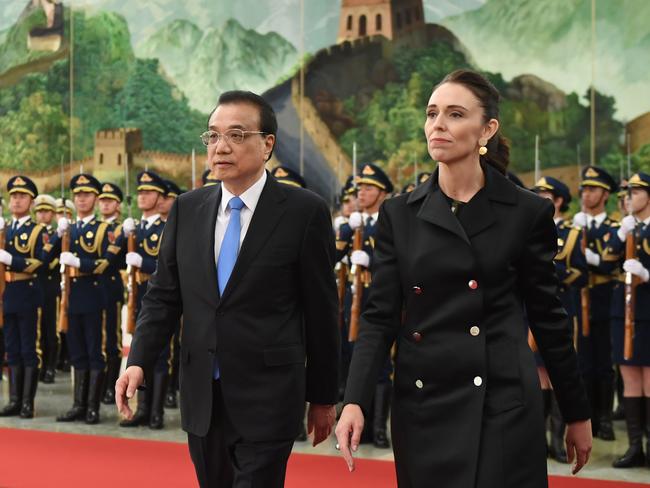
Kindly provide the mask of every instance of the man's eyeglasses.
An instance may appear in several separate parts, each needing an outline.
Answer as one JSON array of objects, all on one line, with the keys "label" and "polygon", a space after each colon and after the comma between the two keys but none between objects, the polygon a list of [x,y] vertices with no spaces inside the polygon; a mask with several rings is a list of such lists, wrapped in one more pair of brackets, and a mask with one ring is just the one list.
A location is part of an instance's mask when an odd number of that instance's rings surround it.
[{"label": "man's eyeglasses", "polygon": [[220,138],[224,138],[226,143],[241,144],[243,143],[247,135],[254,134],[264,135],[268,133],[260,131],[246,131],[234,128],[226,131],[223,134],[218,132],[209,130],[200,135],[201,139],[204,145],[208,146],[217,144]]}]

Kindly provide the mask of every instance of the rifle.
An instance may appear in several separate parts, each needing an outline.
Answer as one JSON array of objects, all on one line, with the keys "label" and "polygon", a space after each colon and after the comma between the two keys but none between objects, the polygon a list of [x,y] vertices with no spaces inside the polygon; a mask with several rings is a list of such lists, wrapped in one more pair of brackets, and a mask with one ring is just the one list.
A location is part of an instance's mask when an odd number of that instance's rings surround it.
[{"label": "rifle", "polygon": [[[61,265],[61,280],[60,284],[61,290],[61,297],[59,307],[59,317],[58,328],[59,332],[67,332],[68,328],[68,314],[71,270],[69,266]],[[64,231],[61,240],[61,252],[70,252],[70,230],[69,228]],[[63,199],[64,209],[65,207],[65,199]]]},{"label": "rifle", "polygon": [[[129,265],[127,268],[127,291],[128,295],[127,300],[127,322],[126,329],[129,334],[135,333],[137,313],[137,288],[136,275],[137,269]],[[128,216],[132,219],[132,198],[129,189],[129,180],[128,161],[125,165],[125,171],[126,177],[125,181],[126,199],[128,210]],[[136,239],[135,230],[129,234],[127,241],[127,252],[137,252]]]},{"label": "rifle", "polygon": [[[4,315],[3,296],[6,285],[5,276],[6,267],[4,263],[0,263],[0,328],[2,328],[4,324]],[[5,231],[4,226],[0,231],[0,249],[5,249]],[[2,215],[2,200],[0,197],[0,218]]]},{"label": "rifle", "polygon": [[[590,334],[590,306],[589,283],[581,289],[580,294],[581,301],[582,319],[582,333],[583,337],[588,337]],[[584,256],[586,252],[587,246],[587,231],[586,227],[582,229],[582,235],[581,250]]]},{"label": "rifle", "polygon": [[338,309],[339,317],[338,321],[339,325],[339,328],[342,328],[344,324],[344,303],[346,290],[347,278],[347,274],[348,270],[346,264],[340,261],[335,266],[337,278],[338,304]]},{"label": "rifle", "polygon": [[533,351],[531,352],[536,352],[538,351],[538,347],[535,340],[531,330],[529,328],[528,331],[528,342],[529,348]]},{"label": "rifle", "polygon": [[[639,283],[639,279],[629,272],[625,273],[625,302],[624,306],[625,310],[624,333],[624,360],[630,360],[633,355],[633,341],[635,333],[635,321],[636,287]],[[636,244],[635,233],[634,230],[626,236],[626,260],[632,259],[636,259]]]},{"label": "rifle", "polygon": [[[349,333],[348,339],[350,342],[354,342],[358,336],[359,328],[359,320],[362,306],[363,286],[363,270],[361,266],[353,265],[352,269],[353,277],[353,291]],[[353,251],[362,250],[363,240],[363,225],[355,230],[353,244]]]}]

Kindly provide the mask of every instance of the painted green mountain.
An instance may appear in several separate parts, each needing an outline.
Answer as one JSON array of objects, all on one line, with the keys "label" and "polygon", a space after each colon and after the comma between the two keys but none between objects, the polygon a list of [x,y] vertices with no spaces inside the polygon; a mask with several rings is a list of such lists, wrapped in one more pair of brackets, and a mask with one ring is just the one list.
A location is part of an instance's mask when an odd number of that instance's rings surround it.
[{"label": "painted green mountain", "polygon": [[45,15],[41,9],[33,11],[27,15],[19,22],[4,31],[0,32],[0,74],[17,65],[25,63],[48,54],[47,52],[30,52],[27,45],[27,37],[30,30],[35,27],[45,25]]},{"label": "painted green mountain", "polygon": [[291,44],[278,34],[271,32],[263,35],[252,30],[243,28],[236,20],[230,19],[218,28],[210,28],[204,31],[194,24],[185,20],[176,20],[166,25],[144,42],[138,50],[138,56],[150,58],[157,58],[168,75],[187,97],[191,106],[202,111],[211,111],[220,92],[231,89],[245,89],[257,92],[262,92],[271,87],[294,66],[297,60],[297,51]]},{"label": "painted green mountain", "polygon": [[[525,73],[533,73],[553,83],[566,92],[584,93],[591,83],[591,0],[491,0],[478,9],[445,19],[441,22],[458,36],[481,68],[500,73],[509,78]],[[597,33],[595,86],[600,91],[616,97],[619,117],[628,120],[650,109],[650,80],[647,75],[650,61],[650,3],[646,0],[596,0],[596,27]]]}]

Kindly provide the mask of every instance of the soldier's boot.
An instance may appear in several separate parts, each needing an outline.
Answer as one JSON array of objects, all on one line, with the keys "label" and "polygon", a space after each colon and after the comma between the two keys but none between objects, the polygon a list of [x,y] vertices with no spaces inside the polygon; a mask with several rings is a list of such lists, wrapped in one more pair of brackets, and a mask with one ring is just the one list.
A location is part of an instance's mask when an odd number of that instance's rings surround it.
[{"label": "soldier's boot", "polygon": [[53,368],[49,368],[44,371],[42,382],[46,384],[51,384],[55,382],[55,369]]},{"label": "soldier's boot", "polygon": [[387,426],[390,409],[392,390],[392,385],[389,381],[388,383],[381,383],[376,386],[375,394],[374,417],[373,433],[374,437],[374,446],[378,448],[385,449],[390,448],[390,443],[387,432]]},{"label": "soldier's boot", "polygon": [[122,358],[120,356],[108,358],[105,379],[105,383],[103,396],[101,400],[103,404],[110,405],[115,404],[115,384],[119,376]]},{"label": "soldier's boot", "polygon": [[562,417],[555,395],[552,392],[551,397],[550,419],[549,423],[550,427],[551,439],[549,455],[558,462],[567,464],[567,454],[564,441],[566,425]]},{"label": "soldier's boot", "polygon": [[623,395],[623,381],[618,367],[617,366],[616,379],[616,394],[617,404],[616,408],[613,413],[612,418],[614,421],[625,420],[624,404]]},{"label": "soldier's boot", "polygon": [[22,401],[24,382],[24,374],[25,370],[23,366],[19,365],[20,366],[9,366],[9,402],[0,412],[0,417],[13,416],[19,415],[22,407]]},{"label": "soldier's boot", "polygon": [[5,364],[5,350],[4,335],[3,330],[4,329],[0,328],[0,382],[4,381],[3,380],[3,372]]},{"label": "soldier's boot", "polygon": [[39,367],[26,367],[24,377],[23,390],[22,405],[20,413],[20,417],[26,419],[30,419],[34,417],[34,400],[37,390],[39,375]]},{"label": "soldier's boot", "polygon": [[148,425],[151,411],[151,405],[150,401],[152,382],[147,382],[147,389],[138,391],[137,396],[137,407],[136,411],[131,419],[125,419],[120,422],[118,426],[127,428]]},{"label": "soldier's boot", "polygon": [[[546,433],[548,418],[550,414],[551,406],[551,399],[553,392],[549,389],[542,389],[543,407],[544,424],[545,434],[545,441],[546,439]],[[551,456],[550,455],[550,446],[546,440],[547,453],[547,457]]]},{"label": "soldier's boot", "polygon": [[74,382],[73,405],[71,409],[57,417],[55,421],[62,422],[71,422],[79,420],[85,420],[87,411],[87,403],[89,384],[89,371],[75,368],[73,376]]},{"label": "soldier's boot", "polygon": [[624,398],[625,404],[624,408],[626,413],[626,422],[629,444],[629,446],[625,454],[613,463],[613,468],[621,468],[640,467],[645,465],[645,459],[643,451],[643,413],[644,403],[642,397],[631,397]]},{"label": "soldier's boot", "polygon": [[100,400],[104,385],[104,370],[90,370],[87,406],[87,410],[85,418],[85,423],[91,425],[99,423],[100,419],[99,410],[100,412]]},{"label": "soldier's boot", "polygon": [[599,381],[598,391],[599,421],[598,437],[603,440],[607,441],[611,441],[615,440],[615,436],[612,421],[613,407],[614,389],[612,381]]},{"label": "soldier's boot", "polygon": [[303,409],[303,414],[301,418],[301,424],[300,431],[298,435],[295,440],[298,442],[304,442],[306,441],[308,436],[305,425],[305,416],[306,404],[304,404]]},{"label": "soldier's boot", "polygon": [[155,372],[153,379],[153,386],[151,412],[149,423],[149,427],[154,430],[159,430],[164,428],[164,403],[167,390],[167,386],[169,379],[169,374],[166,372]]},{"label": "soldier's boot", "polygon": [[56,365],[56,369],[63,372],[69,372],[70,370],[69,354],[68,351],[66,333],[60,333],[60,345],[58,353],[58,359]]},{"label": "soldier's boot", "polygon": [[174,409],[178,408],[177,396],[177,392],[179,387],[179,365],[174,364],[172,368],[172,372],[169,381],[166,394],[164,406],[166,408]]}]

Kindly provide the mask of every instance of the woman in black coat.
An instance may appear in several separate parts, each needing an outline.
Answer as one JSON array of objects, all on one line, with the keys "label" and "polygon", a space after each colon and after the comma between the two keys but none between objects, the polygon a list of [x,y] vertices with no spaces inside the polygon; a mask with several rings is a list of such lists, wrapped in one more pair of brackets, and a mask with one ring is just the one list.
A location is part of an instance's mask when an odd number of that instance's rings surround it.
[{"label": "woman in black coat", "polygon": [[472,71],[457,71],[448,75],[430,96],[424,128],[430,156],[440,164],[431,179],[411,193],[385,201],[379,216],[371,292],[350,368],[343,410],[336,432],[339,444],[350,470],[355,469],[351,453],[357,449],[365,415],[372,399],[373,380],[388,349],[396,342],[392,432],[398,483],[401,488],[542,488],[547,486],[546,445],[541,393],[533,354],[528,347],[524,324],[524,308],[549,374],[563,415],[568,424],[566,444],[571,462],[575,456],[574,474],[587,462],[591,448],[590,412],[586,395],[579,375],[569,319],[558,298],[558,284],[553,261],[558,246],[552,203],[512,184],[503,175],[508,162],[508,147],[498,133],[498,92],[487,80]]}]

